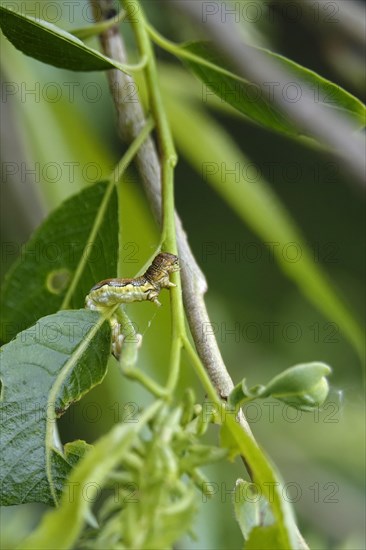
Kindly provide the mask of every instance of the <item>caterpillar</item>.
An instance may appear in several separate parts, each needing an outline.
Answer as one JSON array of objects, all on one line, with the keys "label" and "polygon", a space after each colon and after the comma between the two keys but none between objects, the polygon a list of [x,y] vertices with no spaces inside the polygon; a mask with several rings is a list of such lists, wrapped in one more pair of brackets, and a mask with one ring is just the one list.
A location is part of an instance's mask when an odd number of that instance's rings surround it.
[{"label": "caterpillar", "polygon": [[[130,303],[137,301],[151,301],[160,307],[161,303],[157,300],[160,292],[164,287],[168,289],[177,286],[168,280],[170,273],[180,270],[178,257],[169,253],[160,253],[154,259],[152,263],[142,276],[130,279],[128,278],[113,278],[104,280],[94,285],[85,299],[85,307],[92,310],[103,311],[118,304]],[[110,319],[110,323],[112,331],[112,353],[119,360],[124,339],[121,326],[115,314]],[[135,335],[141,339],[142,335]]]},{"label": "caterpillar", "polygon": [[149,300],[160,306],[158,299],[158,295],[163,288],[169,288],[177,286],[168,280],[171,273],[179,270],[179,260],[177,256],[169,253],[160,253],[154,259],[152,263],[143,275],[139,277],[131,279],[125,278],[117,278],[107,279],[100,282],[93,286],[86,298],[85,306],[89,309],[100,311],[118,304]]}]

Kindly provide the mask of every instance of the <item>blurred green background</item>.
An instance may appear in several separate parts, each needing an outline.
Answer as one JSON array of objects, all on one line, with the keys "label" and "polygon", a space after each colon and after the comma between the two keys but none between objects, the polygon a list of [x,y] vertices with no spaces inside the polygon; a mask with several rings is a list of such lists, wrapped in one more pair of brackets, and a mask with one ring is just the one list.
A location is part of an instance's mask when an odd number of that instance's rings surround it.
[{"label": "blurred green background", "polygon": [[[263,382],[293,364],[315,360],[324,361],[333,367],[330,396],[322,411],[313,414],[299,413],[274,402],[252,404],[246,412],[255,436],[277,465],[284,479],[288,499],[292,500],[302,533],[313,549],[364,549],[364,398],[361,360],[332,318],[324,318],[279,268],[269,249],[211,188],[203,176],[181,155],[176,174],[176,203],[194,253],[208,280],[207,305],[223,356],[235,382],[246,376],[250,385]],[[20,247],[49,212],[64,199],[108,174],[124,151],[116,130],[115,114],[104,73],[75,73],[46,66],[20,53],[1,36],[2,121],[2,159],[1,273],[2,277],[20,253]],[[251,169],[263,176],[301,229],[318,265],[326,272],[357,319],[364,320],[364,203],[360,187],[333,156],[253,125],[221,107],[217,102],[206,111],[228,132],[253,165]],[[312,10],[291,11],[287,2],[257,2],[235,2],[249,10],[250,4],[260,6],[262,16],[243,10],[239,23],[247,35],[332,80],[361,99],[364,71],[358,42],[345,32],[342,20],[329,21],[320,8],[318,22]],[[118,420],[125,419],[133,406],[144,407],[151,399],[143,389],[121,378],[113,359],[105,382],[67,412],[59,424],[63,442],[78,438],[93,442]],[[238,476],[244,476],[241,462],[230,465],[220,464],[205,471],[218,490],[210,502],[203,501],[195,527],[197,540],[186,537],[176,548],[241,548],[241,535],[233,516],[230,493]],[[137,174],[131,169],[120,194],[120,213],[122,226],[121,263],[124,276],[133,276],[149,258],[159,240]],[[129,307],[129,314],[145,335],[140,365],[160,380],[166,379],[169,343],[161,337],[169,328],[169,298],[166,293],[157,312],[153,304]],[[174,97],[207,108],[202,101],[202,86],[172,58],[159,50],[162,86],[175,130]],[[45,507],[34,504],[1,510],[2,548],[13,548],[38,521]],[[176,41],[191,39],[199,32],[172,9],[163,7],[160,2],[150,1],[144,4],[152,21],[162,33]],[[74,18],[60,0],[60,12],[43,7],[52,2],[11,2],[26,5],[28,11],[41,9],[40,15],[68,30],[91,23],[86,1],[74,1]],[[180,389],[194,383],[199,401],[205,396],[187,363]],[[224,184],[230,185],[232,166],[220,167]],[[131,35],[125,23],[120,26],[132,49]],[[134,100],[136,90],[126,90],[126,100]]]}]

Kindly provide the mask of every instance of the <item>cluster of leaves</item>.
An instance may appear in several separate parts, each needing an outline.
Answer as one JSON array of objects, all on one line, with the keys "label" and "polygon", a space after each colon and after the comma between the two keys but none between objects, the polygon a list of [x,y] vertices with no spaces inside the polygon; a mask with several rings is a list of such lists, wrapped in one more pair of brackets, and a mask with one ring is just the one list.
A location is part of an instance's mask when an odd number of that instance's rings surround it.
[{"label": "cluster of leaves", "polygon": [[[25,544],[45,546],[56,536],[62,537],[66,545],[75,543],[82,530],[84,520],[89,518],[90,523],[95,524],[90,508],[93,498],[86,499],[84,489],[90,484],[95,494],[104,487],[113,489],[113,494],[106,499],[99,512],[99,526],[85,531],[83,543],[86,547],[99,548],[104,545],[113,548],[121,543],[127,548],[142,547],[168,547],[191,527],[197,504],[195,486],[205,493],[209,486],[199,469],[203,465],[223,459],[229,451],[233,457],[243,451],[232,438],[222,437],[222,448],[203,445],[200,440],[210,421],[215,421],[215,414],[204,412],[189,390],[182,405],[172,409],[158,400],[155,404],[156,413],[148,421],[150,438],[141,437],[140,432],[146,421],[142,418],[135,424],[125,425],[117,437],[113,430],[93,448],[82,441],[69,442],[63,449],[58,441],[56,421],[70,405],[103,379],[110,350],[110,325],[95,312],[74,309],[41,318],[35,326],[24,331],[2,349],[2,376],[3,386],[2,417],[3,447],[1,455],[2,504],[6,505],[36,501],[61,505],[56,511],[46,516],[40,527]],[[263,525],[263,515],[256,512],[257,506],[242,498],[237,513],[246,537],[258,525]],[[65,536],[62,518],[73,517],[73,527]],[[239,510],[248,506],[254,510],[248,516]],[[268,506],[262,498],[261,506]],[[18,469],[12,468],[15,460]],[[273,386],[278,393],[278,383]],[[27,392],[21,391],[26,384]],[[272,517],[269,511],[266,517]]]},{"label": "cluster of leaves", "polygon": [[[190,530],[197,510],[196,486],[205,493],[205,485],[209,486],[199,468],[203,465],[215,462],[226,456],[227,450],[199,442],[212,417],[203,415],[201,406],[194,404],[194,397],[191,392],[187,392],[184,403],[173,409],[160,401],[156,402],[134,422],[116,427],[93,447],[79,442],[66,446],[67,455],[76,468],[65,484],[59,508],[47,514],[40,526],[25,543],[25,547],[46,547],[56,539],[69,547],[77,541],[83,527],[83,520],[87,518],[89,525],[79,542],[83,548],[152,548],[168,548],[185,533]],[[91,508],[93,503],[103,491],[102,501],[95,519]],[[64,520],[73,517],[71,530],[64,533]],[[148,430],[142,437],[142,427]],[[84,460],[77,464],[83,452]]]},{"label": "cluster of leaves", "polygon": [[119,544],[126,548],[145,548],[149,547],[168,548],[185,533],[190,531],[197,511],[198,505],[196,486],[204,492],[209,485],[200,471],[200,466],[220,460],[227,454],[226,450],[200,443],[201,436],[208,424],[202,413],[199,406],[191,407],[192,401],[190,395],[184,406],[173,408],[164,405],[149,423],[150,439],[136,438],[130,448],[129,452],[124,455],[118,468],[110,476],[108,481],[114,493],[106,499],[97,515],[101,528],[96,531],[91,529],[85,533],[87,547],[91,548],[114,547]]}]

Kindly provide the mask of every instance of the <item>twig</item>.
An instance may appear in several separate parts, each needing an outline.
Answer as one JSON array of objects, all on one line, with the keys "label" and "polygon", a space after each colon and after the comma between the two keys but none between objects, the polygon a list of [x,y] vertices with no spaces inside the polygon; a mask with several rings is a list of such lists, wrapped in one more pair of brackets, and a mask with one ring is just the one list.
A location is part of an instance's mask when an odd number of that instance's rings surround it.
[{"label": "twig", "polygon": [[[210,334],[204,334],[204,330],[210,323],[204,300],[204,295],[207,290],[207,284],[205,278],[196,261],[189,246],[186,235],[179,217],[176,212],[175,216],[178,251],[182,268],[181,273],[184,304],[187,318],[197,351],[219,395],[223,398],[227,397],[233,387],[233,383],[224,363],[214,335]],[[130,76],[116,70],[109,70],[108,75],[110,88],[118,116],[118,126],[122,139],[129,144],[140,131],[145,123],[145,116],[140,102],[125,102],[123,92],[130,86],[136,87],[134,79]],[[161,174],[159,158],[152,139],[148,138],[142,146],[136,158],[137,165],[153,214],[160,225],[162,221],[161,192]],[[124,63],[127,59],[124,42],[117,27],[112,27],[100,35],[101,42],[104,53],[110,57]],[[109,18],[113,8],[113,0],[90,0],[94,8],[94,12],[97,22]],[[251,434],[250,428],[242,414],[239,420],[245,430]]]}]

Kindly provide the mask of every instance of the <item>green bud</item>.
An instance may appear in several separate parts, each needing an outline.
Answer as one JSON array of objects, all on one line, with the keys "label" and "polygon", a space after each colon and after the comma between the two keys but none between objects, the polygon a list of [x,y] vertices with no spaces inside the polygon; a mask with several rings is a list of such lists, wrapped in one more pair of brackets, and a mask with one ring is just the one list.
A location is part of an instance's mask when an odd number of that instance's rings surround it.
[{"label": "green bud", "polygon": [[276,398],[295,408],[305,411],[311,411],[323,404],[327,397],[329,389],[329,385],[326,377],[332,372],[330,367],[324,363],[318,362],[311,362],[313,363],[300,364],[285,370],[282,373],[275,377],[266,385],[261,397],[271,396]]}]

